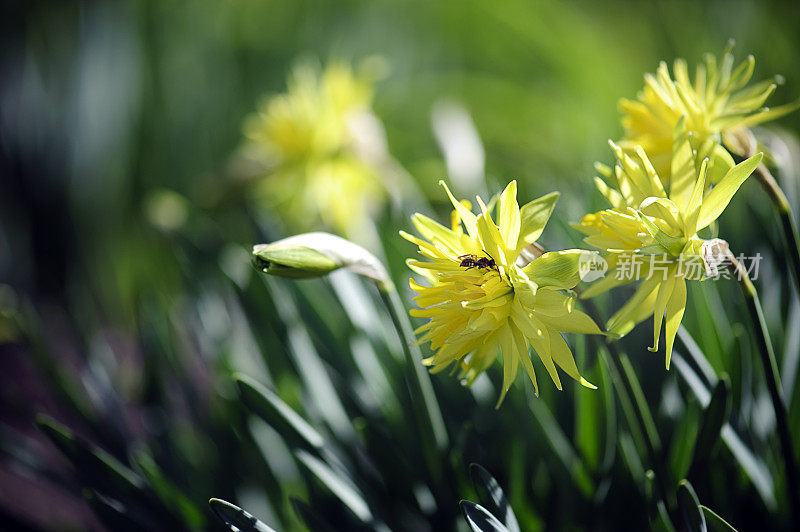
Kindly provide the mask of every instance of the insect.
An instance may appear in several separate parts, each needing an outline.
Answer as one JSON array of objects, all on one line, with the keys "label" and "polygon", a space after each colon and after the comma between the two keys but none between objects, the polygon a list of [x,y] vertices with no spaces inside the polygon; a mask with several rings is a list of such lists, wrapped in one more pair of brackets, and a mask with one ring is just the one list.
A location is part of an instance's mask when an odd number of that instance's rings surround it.
[{"label": "insect", "polygon": [[493,270],[497,270],[497,266],[495,261],[486,251],[482,252],[488,256],[486,257],[478,257],[478,255],[472,254],[467,254],[459,256],[460,266],[465,268],[468,270],[473,268]]}]

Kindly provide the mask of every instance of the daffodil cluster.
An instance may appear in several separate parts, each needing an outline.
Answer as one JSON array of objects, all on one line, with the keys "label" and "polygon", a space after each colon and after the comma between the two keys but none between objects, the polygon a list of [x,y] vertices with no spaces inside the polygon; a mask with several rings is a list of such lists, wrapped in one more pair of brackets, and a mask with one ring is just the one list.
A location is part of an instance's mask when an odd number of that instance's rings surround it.
[{"label": "daffodil cluster", "polygon": [[[595,184],[611,205],[610,209],[587,215],[575,227],[586,235],[585,242],[608,253],[609,274],[583,292],[583,297],[591,297],[615,286],[634,280],[642,280],[632,298],[606,324],[611,335],[624,336],[639,322],[654,316],[654,339],[651,351],[657,350],[661,326],[666,321],[666,364],[668,368],[675,336],[686,307],[686,280],[701,280],[716,273],[727,252],[727,243],[719,239],[705,240],[697,235],[719,217],[745,179],[756,169],[762,158],[760,153],[736,165],[729,149],[741,132],[749,126],[776,118],[797,108],[797,103],[771,109],[762,106],[777,86],[774,79],[747,86],[754,71],[753,56],[735,66],[730,46],[719,61],[709,54],[697,68],[694,79],[690,79],[686,61],[675,60],[672,77],[666,64],[662,62],[655,75],[646,74],[644,88],[636,100],[620,100],[625,137],[617,144],[611,143],[617,158],[615,168],[596,165],[605,179],[595,178]],[[700,268],[686,267],[696,263]]]},{"label": "daffodil cluster", "polygon": [[[710,237],[711,229],[742,184],[761,163],[761,153],[736,164],[731,147],[745,128],[780,116],[798,107],[797,103],[771,109],[762,106],[775,89],[774,79],[747,87],[755,66],[752,56],[735,67],[729,48],[720,61],[708,55],[691,81],[685,61],[674,62],[674,80],[664,62],[655,75],[646,75],[644,89],[635,101],[621,100],[625,137],[618,143],[610,142],[617,159],[613,168],[597,164],[601,176],[594,180],[611,207],[585,216],[575,227],[585,235],[585,242],[603,251],[605,276],[582,291],[587,298],[631,281],[640,283],[632,297],[609,319],[606,332],[617,338],[625,335],[639,322],[654,317],[652,352],[658,350],[660,331],[665,327],[667,369],[687,301],[687,282],[715,277],[731,256],[726,241]],[[512,181],[499,197],[496,224],[485,204],[478,198],[481,213],[476,215],[447,191],[454,207],[451,229],[417,213],[412,220],[422,238],[401,234],[418,246],[426,261],[408,260],[408,266],[427,280],[426,285],[411,281],[419,307],[411,315],[429,319],[417,332],[435,353],[424,362],[436,372],[456,362],[468,384],[491,365],[500,349],[504,370],[501,401],[522,364],[537,386],[528,348],[532,346],[560,390],[556,365],[586,386],[592,386],[581,377],[561,332],[600,333],[589,317],[573,308],[572,288],[579,282],[584,263],[595,261],[583,250],[571,250],[540,254],[529,264],[519,256],[540,236],[556,197],[548,195],[518,208],[515,185]]]},{"label": "daffodil cluster", "polygon": [[321,72],[307,65],[296,68],[288,81],[288,92],[268,99],[262,104],[257,113],[247,119],[244,129],[248,142],[244,153],[263,168],[264,179],[260,183],[261,195],[293,229],[305,230],[321,226],[330,228],[348,235],[369,221],[370,216],[383,202],[385,190],[376,167],[364,154],[357,129],[365,123],[374,124],[376,120],[370,110],[374,85],[367,75],[357,76],[348,64],[332,63]]},{"label": "daffodil cluster", "polygon": [[418,293],[415,299],[420,308],[410,311],[413,316],[429,319],[415,333],[421,334],[420,343],[429,342],[435,354],[423,362],[437,372],[456,362],[462,376],[469,385],[492,364],[500,349],[504,372],[501,401],[522,365],[539,393],[529,349],[533,348],[557,387],[562,388],[556,365],[584,386],[595,387],[581,377],[571,352],[560,332],[597,334],[601,332],[592,320],[573,306],[574,297],[566,292],[579,282],[579,262],[592,254],[586,251],[573,249],[542,254],[527,265],[518,260],[521,252],[539,238],[558,198],[557,192],[550,194],[518,207],[516,182],[512,181],[498,197],[496,224],[483,201],[479,198],[480,213],[476,215],[464,203],[457,201],[442,181],[454,208],[452,226],[448,228],[421,214],[415,214],[412,219],[421,239],[401,231],[402,236],[417,245],[420,253],[426,260],[407,260],[408,266],[425,279],[424,284],[411,279],[411,288]]},{"label": "daffodil cluster", "polygon": [[[707,189],[709,158],[699,159],[691,144],[692,135],[684,130],[676,139],[669,166],[673,169],[667,188],[641,145],[633,148],[634,156],[630,156],[617,144],[610,142],[618,159],[614,170],[600,167],[606,179],[595,178],[596,185],[612,207],[586,216],[575,227],[586,235],[585,242],[609,253],[610,273],[593,285],[583,295],[589,297],[633,279],[642,281],[629,301],[610,318],[607,331],[618,336],[626,335],[639,321],[654,316],[654,337],[652,351],[657,351],[661,325],[666,319],[666,365],[669,366],[674,340],[686,306],[686,280],[702,280],[713,273],[724,260],[725,242],[718,239],[704,240],[697,235],[721,215],[735,193],[760,162],[762,153],[750,158],[737,165],[729,165],[717,184]],[[629,268],[629,275],[621,275],[621,268]]]},{"label": "daffodil cluster", "polygon": [[[799,102],[772,108],[763,107],[766,101],[776,88],[776,79],[770,79],[747,86],[754,72],[755,61],[752,55],[735,67],[730,45],[719,61],[711,54],[706,55],[704,62],[697,65],[693,82],[690,78],[686,61],[679,59],[674,62],[672,76],[666,63],[660,64],[655,75],[646,73],[644,87],[635,100],[621,99],[620,105],[625,136],[618,144],[631,156],[637,146],[644,150],[661,178],[666,182],[671,177],[670,164],[673,157],[673,133],[680,120],[684,120],[693,149],[706,152],[710,160],[709,171],[717,158],[730,159],[722,143],[726,143],[731,150],[732,137],[738,130],[780,117],[798,108]],[[724,173],[712,172],[709,176],[708,184],[716,183]]]}]

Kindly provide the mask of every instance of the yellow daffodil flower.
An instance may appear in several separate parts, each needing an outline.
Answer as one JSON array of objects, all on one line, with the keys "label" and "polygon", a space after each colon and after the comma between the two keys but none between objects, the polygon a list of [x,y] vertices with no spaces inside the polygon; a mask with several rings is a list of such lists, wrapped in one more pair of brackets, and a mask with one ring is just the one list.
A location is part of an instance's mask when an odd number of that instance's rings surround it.
[{"label": "yellow daffodil flower", "polygon": [[415,299],[420,308],[411,310],[411,315],[430,319],[415,332],[421,334],[420,343],[429,342],[435,354],[423,362],[435,372],[441,371],[455,361],[460,361],[461,376],[470,384],[495,361],[499,347],[502,354],[504,376],[499,405],[512,383],[521,363],[539,393],[528,346],[533,347],[559,390],[561,385],[556,365],[584,386],[595,387],[581,377],[571,352],[560,332],[599,334],[600,330],[588,316],[573,307],[573,297],[563,292],[579,283],[578,263],[593,253],[576,249],[545,253],[523,267],[517,263],[521,251],[534,242],[541,234],[558,198],[558,193],[552,193],[519,207],[516,196],[516,181],[511,181],[499,197],[497,206],[498,224],[494,222],[483,201],[477,198],[481,211],[478,215],[472,213],[467,205],[457,201],[441,181],[454,207],[452,227],[448,228],[419,213],[411,219],[422,239],[401,231],[403,237],[417,245],[426,261],[408,259],[409,267],[428,281],[424,286],[411,278],[410,285],[418,294]]},{"label": "yellow daffodil flower", "polygon": [[709,162],[706,158],[698,164],[688,132],[678,136],[670,162],[673,172],[667,190],[641,145],[634,148],[634,157],[630,156],[617,144],[610,142],[619,161],[613,170],[600,168],[609,181],[616,180],[616,188],[599,178],[594,178],[597,186],[613,208],[586,215],[575,228],[586,234],[585,242],[609,253],[609,274],[586,290],[582,297],[591,297],[610,288],[634,280],[642,280],[635,294],[608,322],[607,330],[614,335],[623,336],[637,324],[650,316],[654,316],[654,343],[650,350],[656,352],[662,323],[666,317],[666,365],[668,369],[674,340],[686,306],[686,280],[702,280],[717,273],[717,268],[723,261],[727,244],[720,239],[702,240],[697,233],[707,227],[720,216],[740,186],[761,161],[761,153],[729,168],[718,183],[709,190],[706,185]]},{"label": "yellow daffodil flower", "polygon": [[[715,159],[731,159],[719,142],[730,144],[728,136],[741,129],[780,117],[798,108],[800,101],[770,109],[763,106],[776,87],[776,79],[766,80],[746,87],[754,71],[754,58],[750,56],[734,68],[734,59],[729,45],[719,62],[712,54],[706,55],[704,63],[698,64],[693,83],[690,79],[686,62],[681,58],[674,62],[672,78],[665,62],[661,63],[655,75],[646,73],[644,88],[635,100],[621,99],[619,106],[623,113],[622,124],[626,132],[619,144],[631,157],[636,146],[642,146],[664,184],[671,177],[670,164],[672,158],[673,132],[683,117],[694,149],[700,151],[699,161],[709,156],[708,184],[716,183],[725,171],[714,171]],[[700,148],[705,145],[705,153]]]},{"label": "yellow daffodil flower", "polygon": [[359,122],[366,116],[371,117],[370,108],[373,93],[372,82],[365,77],[357,77],[349,65],[333,62],[321,73],[307,66],[296,68],[288,82],[288,92],[266,100],[257,113],[247,119],[244,129],[248,142],[245,153],[265,168],[266,178],[261,182],[260,195],[280,213],[292,230],[305,230],[321,226],[345,233],[358,229],[383,202],[385,190],[374,165],[363,156],[357,133]]}]

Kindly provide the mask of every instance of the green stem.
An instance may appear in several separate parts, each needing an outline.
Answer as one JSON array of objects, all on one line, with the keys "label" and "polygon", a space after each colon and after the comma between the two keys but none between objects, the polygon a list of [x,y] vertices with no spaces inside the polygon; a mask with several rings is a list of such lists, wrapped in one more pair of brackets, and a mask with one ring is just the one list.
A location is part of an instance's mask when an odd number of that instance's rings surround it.
[{"label": "green stem", "polygon": [[759,353],[776,419],[776,423],[782,456],[784,462],[788,494],[788,501],[795,526],[800,522],[800,492],[798,488],[798,475],[789,428],[787,408],[783,398],[782,386],[777,363],[767,327],[757,292],[745,269],[736,259],[729,250],[726,257],[730,262],[743,293],[755,330]]},{"label": "green stem", "polygon": [[786,242],[788,259],[792,270],[797,292],[800,296],[800,237],[797,226],[788,199],[766,166],[762,163],[757,168],[754,174],[772,201],[779,217]]},{"label": "green stem", "polygon": [[[448,447],[448,437],[443,418],[436,399],[428,371],[421,363],[423,356],[416,343],[416,338],[398,293],[391,281],[377,283],[382,300],[388,311],[401,343],[407,366],[407,379],[413,407],[422,438],[428,469],[434,474],[441,469],[440,456]],[[435,454],[429,451],[436,450]]]},{"label": "green stem", "polygon": [[[669,479],[669,475],[660,458],[661,452],[661,442],[651,412],[647,409],[642,389],[639,385],[627,356],[619,351],[615,343],[611,342],[605,342],[606,359],[612,372],[612,379],[623,385],[615,387],[624,409],[630,411],[633,415],[628,414],[631,430],[638,430],[644,442],[650,463],[655,475],[656,481],[662,499],[671,509],[676,502],[673,491],[668,487],[672,485]],[[599,310],[593,301],[587,299],[582,301],[587,314],[598,323],[604,323]],[[598,344],[602,345],[600,338],[596,338]],[[633,416],[633,424],[629,418]]]}]

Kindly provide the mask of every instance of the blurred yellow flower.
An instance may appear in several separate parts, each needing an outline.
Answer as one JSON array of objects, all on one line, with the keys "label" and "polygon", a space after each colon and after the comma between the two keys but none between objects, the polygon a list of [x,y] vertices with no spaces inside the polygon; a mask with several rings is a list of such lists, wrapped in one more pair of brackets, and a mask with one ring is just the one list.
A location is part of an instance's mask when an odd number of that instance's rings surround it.
[{"label": "blurred yellow flower", "polygon": [[[709,183],[716,183],[725,172],[713,171],[716,158],[731,159],[718,144],[726,141],[727,133],[780,117],[798,108],[800,101],[771,109],[762,106],[776,88],[776,79],[770,79],[746,87],[754,71],[754,58],[750,56],[734,68],[734,59],[729,45],[719,62],[712,54],[707,54],[703,63],[697,65],[693,83],[690,79],[686,62],[681,58],[674,62],[672,77],[665,61],[660,64],[656,74],[646,74],[644,87],[635,100],[622,99],[619,105],[623,114],[622,123],[626,133],[619,144],[630,156],[637,145],[643,148],[664,183],[670,178],[670,163],[672,155],[673,133],[680,119],[684,118],[693,149],[701,151],[699,160],[709,156]],[[705,145],[705,153],[700,148]]]},{"label": "blurred yellow flower", "polygon": [[414,214],[412,221],[423,239],[401,232],[404,238],[416,244],[427,261],[407,260],[409,267],[428,281],[429,285],[422,285],[411,278],[410,285],[418,294],[415,299],[420,308],[411,310],[411,315],[430,319],[415,332],[421,334],[420,343],[430,342],[435,354],[423,362],[436,372],[441,370],[459,360],[460,374],[470,384],[495,361],[499,348],[502,353],[504,376],[499,405],[512,383],[521,364],[527,372],[538,394],[538,387],[529,351],[529,345],[535,350],[557,387],[562,389],[556,365],[584,386],[595,387],[580,376],[570,349],[559,331],[596,334],[602,333],[587,315],[573,308],[573,297],[564,293],[579,282],[578,264],[581,259],[594,254],[580,249],[545,253],[522,268],[517,262],[520,252],[540,236],[558,198],[558,193],[550,193],[519,208],[516,197],[516,181],[511,181],[500,196],[497,209],[499,223],[495,224],[483,201],[477,198],[482,213],[474,215],[468,205],[457,201],[441,181],[455,209],[450,229],[420,214]]},{"label": "blurred yellow flower", "polygon": [[386,193],[375,165],[364,156],[357,129],[364,120],[372,123],[376,120],[370,110],[373,93],[373,82],[366,76],[357,76],[349,65],[337,62],[329,65],[321,72],[307,65],[295,68],[288,81],[288,92],[266,100],[256,113],[246,120],[243,130],[248,141],[247,153],[266,168],[266,178],[261,181],[260,195],[276,209],[293,231],[310,229],[320,226],[331,228],[341,233],[348,233],[360,227],[382,203]]},{"label": "blurred yellow flower", "polygon": [[582,297],[591,297],[613,287],[634,280],[643,280],[635,294],[608,322],[607,330],[614,335],[623,336],[642,320],[654,315],[654,343],[650,351],[656,351],[662,323],[666,315],[666,365],[668,369],[675,336],[686,306],[686,280],[699,280],[714,275],[724,259],[727,243],[719,239],[702,240],[697,233],[707,227],[719,217],[741,185],[761,161],[760,153],[735,166],[730,166],[718,183],[709,190],[706,186],[709,160],[705,159],[698,164],[690,142],[690,135],[684,131],[676,140],[670,162],[672,173],[668,194],[646,153],[640,146],[634,148],[635,157],[629,156],[621,147],[611,142],[618,161],[614,170],[598,167],[609,181],[616,179],[616,188],[597,176],[594,182],[613,208],[586,215],[575,228],[587,235],[584,241],[609,253],[609,274],[586,290]]}]

